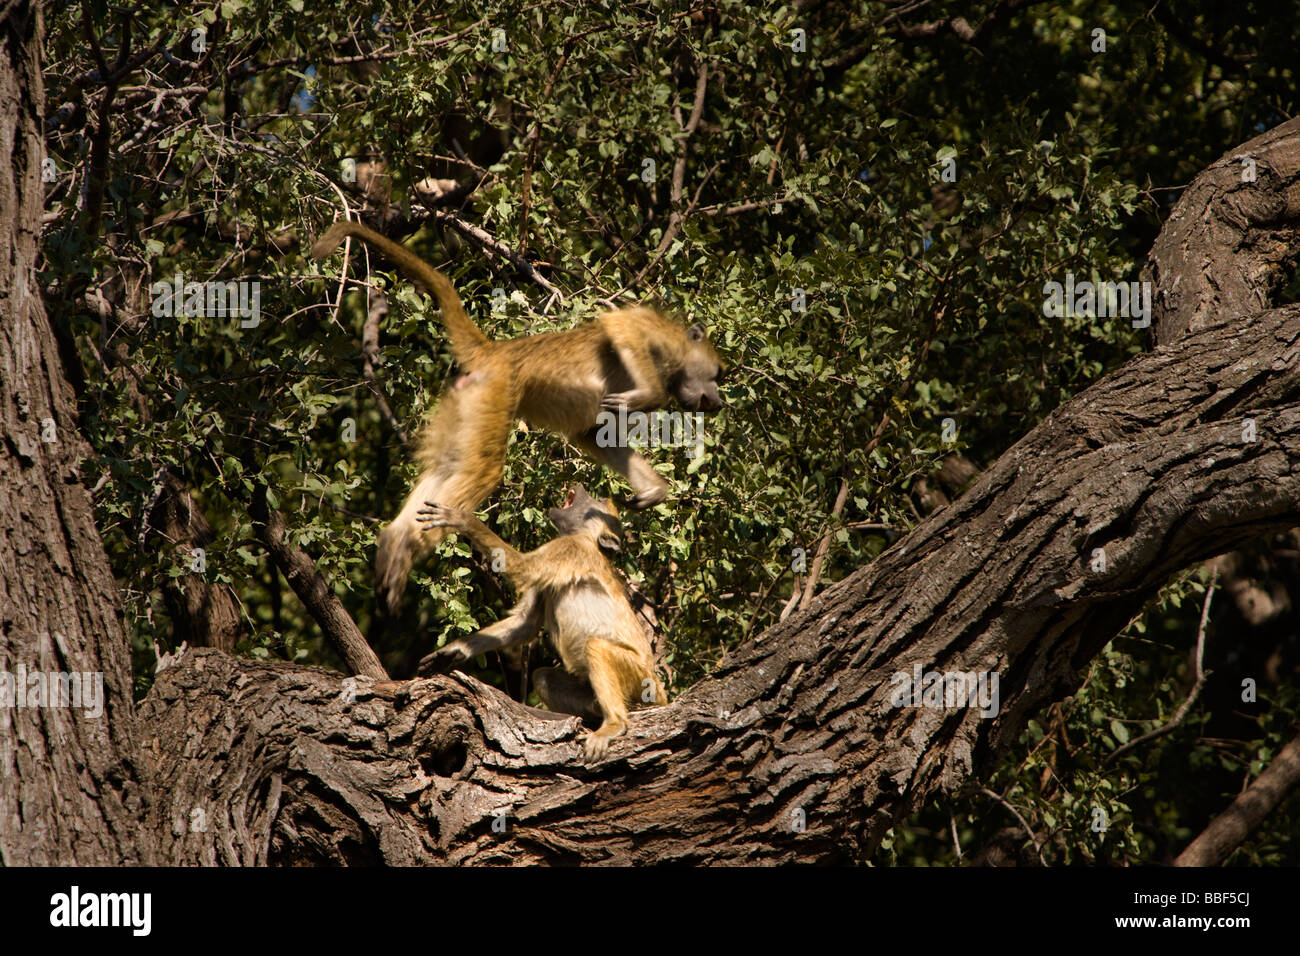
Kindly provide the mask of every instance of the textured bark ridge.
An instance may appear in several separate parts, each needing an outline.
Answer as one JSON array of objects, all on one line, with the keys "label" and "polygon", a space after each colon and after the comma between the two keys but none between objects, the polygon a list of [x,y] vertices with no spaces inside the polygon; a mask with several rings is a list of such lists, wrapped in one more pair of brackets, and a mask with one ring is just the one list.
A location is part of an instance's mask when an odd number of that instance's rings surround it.
[{"label": "textured bark ridge", "polygon": [[11,674],[34,671],[103,675],[103,715],[74,707],[0,707],[0,864],[148,862],[153,850],[139,841],[138,829],[143,797],[136,784],[130,657],[119,617],[118,593],[93,519],[90,498],[78,475],[78,463],[88,452],[77,430],[75,407],[36,281],[35,270],[43,200],[41,173],[44,94],[39,59],[43,28],[36,5],[22,2],[7,5],[0,19],[0,272],[0,668]]},{"label": "textured bark ridge", "polygon": [[1227,315],[1248,314],[1267,307],[1293,270],[1300,251],[1300,118],[1293,119],[1230,151],[1196,177],[1181,196],[1151,250],[1144,278],[1156,283],[1154,326],[1158,342],[1172,343],[1187,331],[1195,331]]},{"label": "textured bark ridge", "polygon": [[[208,651],[190,653],[163,674],[143,709],[154,772],[169,785],[172,815],[207,806],[208,833],[188,833],[167,851],[174,862],[732,862],[844,861],[872,850],[885,830],[938,788],[954,789],[990,765],[1016,739],[1028,717],[1076,689],[1082,668],[1174,571],[1254,536],[1300,523],[1300,306],[1226,320],[1135,360],[1064,405],[1002,457],[969,491],[863,570],[830,587],[811,607],[736,650],[714,675],[665,708],[640,712],[601,766],[581,764],[578,721],[542,720],[498,692],[463,675],[410,682],[353,681],[355,700],[340,676],[295,667],[247,663]],[[988,720],[977,711],[891,707],[891,677],[916,665],[939,671],[997,670],[1002,711]]]}]

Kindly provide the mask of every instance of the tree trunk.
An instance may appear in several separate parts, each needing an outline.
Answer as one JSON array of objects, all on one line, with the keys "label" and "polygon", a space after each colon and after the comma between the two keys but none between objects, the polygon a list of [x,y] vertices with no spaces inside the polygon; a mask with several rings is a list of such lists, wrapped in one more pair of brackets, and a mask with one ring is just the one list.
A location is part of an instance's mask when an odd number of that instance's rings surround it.
[{"label": "tree trunk", "polygon": [[1290,741],[1251,785],[1237,797],[1227,811],[1215,819],[1175,860],[1175,865],[1184,867],[1213,866],[1222,863],[1267,816],[1300,785],[1300,736]]},{"label": "tree trunk", "polygon": [[[37,241],[41,231],[44,88],[39,58],[44,26],[36,3],[11,3],[0,25],[0,140],[10,153],[0,161],[0,407],[0,588],[1,697],[9,693],[0,710],[0,864],[148,863],[154,854],[151,841],[140,839],[139,820],[146,811],[133,760],[137,759],[129,648],[121,625],[118,592],[92,518],[91,500],[77,473],[87,450],[77,430],[75,405],[36,283]],[[102,675],[103,708],[43,705],[40,688],[53,672],[76,673],[89,692],[80,703],[93,702],[94,675]]]}]

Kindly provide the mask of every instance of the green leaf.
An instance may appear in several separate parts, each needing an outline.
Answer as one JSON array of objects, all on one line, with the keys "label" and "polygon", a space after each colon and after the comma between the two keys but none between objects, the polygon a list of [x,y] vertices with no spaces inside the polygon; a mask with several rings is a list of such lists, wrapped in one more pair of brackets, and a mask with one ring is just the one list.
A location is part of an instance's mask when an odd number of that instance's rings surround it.
[{"label": "green leaf", "polygon": [[1122,745],[1128,742],[1131,737],[1127,728],[1122,722],[1117,719],[1112,719],[1109,724],[1111,732],[1118,742]]}]

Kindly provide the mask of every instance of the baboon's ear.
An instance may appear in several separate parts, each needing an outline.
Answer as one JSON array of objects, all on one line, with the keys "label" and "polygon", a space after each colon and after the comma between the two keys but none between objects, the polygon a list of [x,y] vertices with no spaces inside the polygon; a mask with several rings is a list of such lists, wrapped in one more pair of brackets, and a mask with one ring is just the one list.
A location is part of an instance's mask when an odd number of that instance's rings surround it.
[{"label": "baboon's ear", "polygon": [[598,538],[598,544],[602,551],[617,553],[621,553],[621,543],[616,535],[611,532],[602,532]]},{"label": "baboon's ear", "polygon": [[703,325],[699,323],[694,323],[687,330],[688,338],[693,342],[699,342],[707,340],[707,331]]}]

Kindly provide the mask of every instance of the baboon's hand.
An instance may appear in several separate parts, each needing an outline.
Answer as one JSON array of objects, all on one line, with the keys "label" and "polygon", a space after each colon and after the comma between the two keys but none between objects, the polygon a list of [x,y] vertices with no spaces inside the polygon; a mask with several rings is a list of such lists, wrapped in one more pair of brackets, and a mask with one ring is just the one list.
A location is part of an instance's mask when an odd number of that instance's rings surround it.
[{"label": "baboon's hand", "polygon": [[665,501],[668,495],[668,489],[666,485],[662,487],[657,487],[642,491],[636,494],[622,498],[619,503],[628,510],[643,510]]},{"label": "baboon's hand", "polygon": [[466,660],[471,656],[467,648],[462,641],[457,640],[449,643],[443,647],[421,659],[417,667],[417,673],[422,676],[439,673],[445,673]]},{"label": "baboon's hand", "polygon": [[602,398],[601,404],[603,409],[615,411],[625,407],[630,410],[643,410],[658,407],[661,401],[651,389],[637,388],[629,391],[608,393]]},{"label": "baboon's hand", "polygon": [[442,527],[460,528],[463,524],[466,515],[462,510],[426,501],[425,506],[418,511],[416,519],[423,528]]}]

